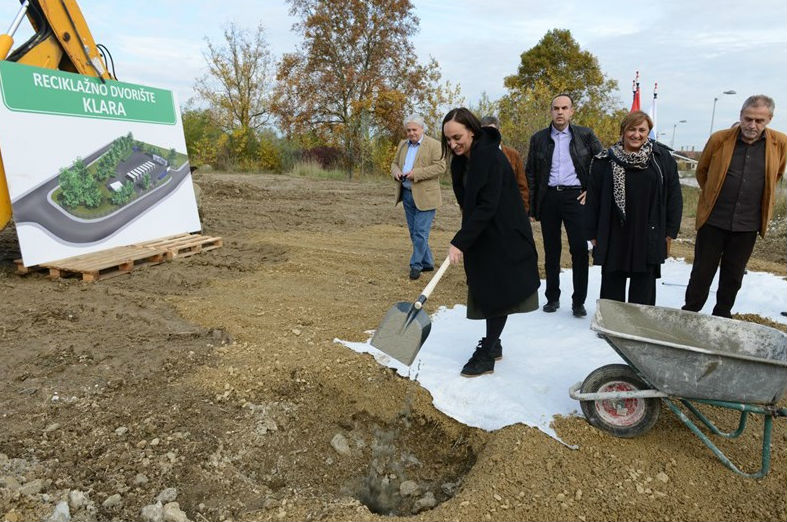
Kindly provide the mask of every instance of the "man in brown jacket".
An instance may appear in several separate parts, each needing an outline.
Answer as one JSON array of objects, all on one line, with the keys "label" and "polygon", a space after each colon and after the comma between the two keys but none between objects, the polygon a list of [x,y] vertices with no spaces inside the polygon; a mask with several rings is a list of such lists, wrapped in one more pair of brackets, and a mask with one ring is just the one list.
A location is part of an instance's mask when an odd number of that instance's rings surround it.
[{"label": "man in brown jacket", "polygon": [[731,310],[741,285],[747,262],[753,250],[757,234],[765,235],[772,212],[776,184],[784,173],[787,160],[787,135],[767,128],[773,116],[775,105],[771,98],[763,95],[750,96],[744,103],[740,113],[740,125],[714,133],[709,139],[701,155],[696,171],[696,177],[701,190],[696,215],[697,236],[695,246],[695,257],[683,309],[698,312],[705,304],[716,269],[720,267],[719,283],[713,315],[731,318]]},{"label": "man in brown jacket", "polygon": [[441,198],[439,182],[439,175],[446,170],[440,142],[424,134],[424,119],[416,115],[409,115],[404,122],[407,138],[399,143],[397,151],[391,166],[391,175],[397,181],[395,205],[402,201],[413,248],[410,260],[410,279],[418,279],[422,271],[430,271],[434,269],[434,259],[428,244],[429,233],[437,209],[441,203]]},{"label": "man in brown jacket", "polygon": [[[524,163],[518,151],[511,147],[501,144],[501,149],[511,165],[515,175],[517,184],[524,204],[525,211],[529,213],[529,195],[527,181],[524,168]],[[485,127],[493,127],[499,131],[500,125],[498,118],[494,116],[485,116],[480,121],[481,125]]]}]

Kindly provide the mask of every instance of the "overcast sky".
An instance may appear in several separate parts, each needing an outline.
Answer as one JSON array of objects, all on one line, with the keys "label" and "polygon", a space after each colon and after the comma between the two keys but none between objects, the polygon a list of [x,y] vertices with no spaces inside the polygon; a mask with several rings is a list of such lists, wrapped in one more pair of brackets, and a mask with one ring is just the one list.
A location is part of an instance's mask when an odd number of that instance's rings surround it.
[{"label": "overcast sky", "polygon": [[[520,54],[536,44],[552,28],[569,29],[582,48],[596,55],[605,74],[618,82],[621,107],[631,106],[631,83],[636,70],[640,70],[642,109],[650,109],[654,81],[659,83],[657,126],[663,142],[670,144],[676,121],[688,120],[676,127],[675,146],[702,147],[709,134],[715,96],[720,98],[716,104],[714,130],[727,127],[737,120],[742,101],[751,94],[763,93],[774,97],[777,109],[771,127],[787,131],[787,1],[765,0],[754,3],[726,0],[656,0],[650,3],[623,1],[564,1],[558,4],[528,0],[452,0],[413,0],[421,28],[414,40],[415,50],[422,63],[432,56],[439,62],[444,79],[460,84],[465,98],[474,104],[484,90],[493,100],[505,93],[503,78],[516,72]],[[291,31],[293,19],[284,0],[236,0],[232,2],[169,0],[138,0],[134,1],[78,0],[95,40],[107,46],[113,54],[119,80],[172,89],[182,104],[193,95],[194,79],[204,73],[205,36],[215,43],[222,43],[222,28],[231,21],[252,31],[261,22],[275,58],[298,47],[300,38]],[[8,27],[16,11],[16,2],[0,3],[0,15]],[[29,36],[29,31],[19,31],[16,42]],[[722,95],[722,91],[735,90],[735,95]]]}]

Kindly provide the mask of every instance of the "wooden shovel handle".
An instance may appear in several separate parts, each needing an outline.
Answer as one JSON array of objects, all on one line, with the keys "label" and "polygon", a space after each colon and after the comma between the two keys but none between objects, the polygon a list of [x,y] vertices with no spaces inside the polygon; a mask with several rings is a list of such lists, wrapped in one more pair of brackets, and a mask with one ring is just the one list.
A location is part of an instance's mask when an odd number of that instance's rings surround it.
[{"label": "wooden shovel handle", "polygon": [[429,297],[437,284],[449,266],[451,258],[447,257],[440,266],[419,297],[414,304],[415,308],[420,310],[422,308],[423,304]]}]

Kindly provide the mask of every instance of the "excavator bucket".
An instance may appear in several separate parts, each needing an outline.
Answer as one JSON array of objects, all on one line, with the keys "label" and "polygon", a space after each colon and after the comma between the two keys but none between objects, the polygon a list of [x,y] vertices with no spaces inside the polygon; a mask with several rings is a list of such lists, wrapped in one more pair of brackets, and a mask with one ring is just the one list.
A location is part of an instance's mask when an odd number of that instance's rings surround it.
[{"label": "excavator bucket", "polygon": [[[104,79],[113,79],[101,57],[100,53],[76,0],[49,1],[43,0],[30,0],[22,4],[7,34],[0,35],[0,59],[41,67],[63,70]],[[1,156],[0,158],[0,231],[4,228],[12,217],[12,207]],[[34,35],[9,54],[14,42],[13,35],[26,15],[35,31]]]},{"label": "excavator bucket", "polygon": [[4,228],[10,220],[12,215],[12,208],[4,170],[2,163],[2,158],[0,155],[0,231]]}]

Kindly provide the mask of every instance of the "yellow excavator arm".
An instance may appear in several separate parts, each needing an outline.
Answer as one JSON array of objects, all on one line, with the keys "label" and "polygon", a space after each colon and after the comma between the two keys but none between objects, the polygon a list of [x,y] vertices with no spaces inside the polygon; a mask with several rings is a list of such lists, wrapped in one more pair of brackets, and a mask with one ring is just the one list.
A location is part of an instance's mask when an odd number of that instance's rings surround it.
[{"label": "yellow excavator arm", "polygon": [[[61,70],[109,80],[115,79],[109,71],[96,44],[76,0],[20,0],[20,10],[9,28],[7,34],[0,35],[0,59],[41,67]],[[12,210],[1,154],[0,156],[0,230],[6,226],[12,215]],[[26,15],[35,32],[33,36],[11,52],[14,43],[13,36]]]}]

